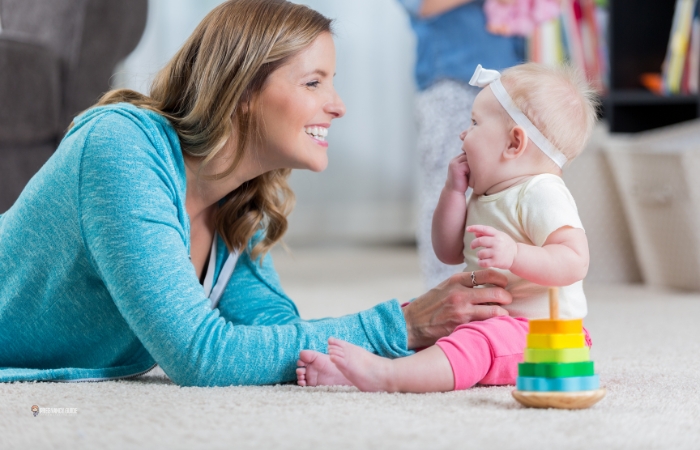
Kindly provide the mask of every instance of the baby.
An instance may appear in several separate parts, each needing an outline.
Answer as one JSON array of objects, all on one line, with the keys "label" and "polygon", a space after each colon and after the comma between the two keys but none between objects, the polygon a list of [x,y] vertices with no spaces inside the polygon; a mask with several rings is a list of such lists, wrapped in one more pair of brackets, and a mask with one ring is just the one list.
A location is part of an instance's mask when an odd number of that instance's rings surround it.
[{"label": "baby", "polygon": [[[473,284],[477,285],[473,270],[491,268],[505,273],[513,302],[504,306],[509,315],[461,325],[434,345],[405,358],[385,359],[346,342],[332,338],[328,342],[328,355],[307,350],[301,352],[297,371],[298,385],[353,384],[363,391],[430,392],[466,389],[478,383],[492,385],[514,384],[517,376],[517,363],[522,361],[529,319],[548,317],[547,286],[560,286],[560,317],[581,318],[588,312],[581,283],[587,272],[589,260],[587,241],[573,198],[561,178],[562,168],[582,151],[595,123],[597,102],[594,92],[576,71],[568,67],[555,68],[529,63],[509,68],[502,74],[478,66],[469,84],[484,88],[475,99],[470,128],[461,134],[462,152],[450,162],[447,179],[434,214],[432,240],[438,258],[448,264],[467,262]],[[465,204],[467,188],[473,189]]]}]

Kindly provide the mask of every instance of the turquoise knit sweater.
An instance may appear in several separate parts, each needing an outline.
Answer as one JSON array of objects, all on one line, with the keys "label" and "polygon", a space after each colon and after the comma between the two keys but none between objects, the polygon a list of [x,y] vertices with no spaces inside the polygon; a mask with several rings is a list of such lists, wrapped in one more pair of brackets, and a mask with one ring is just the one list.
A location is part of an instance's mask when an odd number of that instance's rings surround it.
[{"label": "turquoise knit sweater", "polygon": [[[383,356],[396,357],[408,355],[405,320],[395,299],[368,310],[339,318],[302,321],[294,304],[283,291],[269,255],[252,262],[247,251],[239,257],[233,274],[216,309],[212,309],[189,259],[190,227],[185,205],[186,180],[182,153],[176,133],[163,116],[125,104],[93,108],[80,116],[53,156],[26,187],[17,202],[0,219],[0,381],[109,379],[139,374],[158,364],[175,383],[185,386],[210,386],[266,384],[295,380],[295,363],[301,349],[325,350],[328,336],[344,339]],[[219,274],[228,252],[219,238],[215,278]]]}]

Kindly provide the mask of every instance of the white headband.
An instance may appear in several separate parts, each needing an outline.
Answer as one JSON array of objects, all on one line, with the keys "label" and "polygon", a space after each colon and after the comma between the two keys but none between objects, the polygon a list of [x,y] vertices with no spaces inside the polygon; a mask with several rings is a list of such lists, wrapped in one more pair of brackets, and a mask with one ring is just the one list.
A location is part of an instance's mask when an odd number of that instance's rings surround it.
[{"label": "white headband", "polygon": [[503,86],[500,80],[501,75],[498,71],[485,69],[479,64],[476,69],[469,83],[470,85],[483,88],[490,85],[493,93],[498,101],[515,122],[526,130],[530,138],[537,146],[542,151],[558,165],[562,169],[567,162],[567,157],[552,144],[534,125],[516,105]]}]

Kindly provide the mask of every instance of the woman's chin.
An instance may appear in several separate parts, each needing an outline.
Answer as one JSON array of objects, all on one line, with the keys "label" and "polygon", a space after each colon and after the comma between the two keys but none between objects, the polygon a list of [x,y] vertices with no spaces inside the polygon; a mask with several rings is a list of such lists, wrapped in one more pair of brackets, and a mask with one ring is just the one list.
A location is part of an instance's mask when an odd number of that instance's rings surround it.
[{"label": "woman's chin", "polygon": [[325,170],[327,168],[328,164],[328,160],[327,158],[322,160],[312,162],[304,168],[313,172],[321,172]]}]

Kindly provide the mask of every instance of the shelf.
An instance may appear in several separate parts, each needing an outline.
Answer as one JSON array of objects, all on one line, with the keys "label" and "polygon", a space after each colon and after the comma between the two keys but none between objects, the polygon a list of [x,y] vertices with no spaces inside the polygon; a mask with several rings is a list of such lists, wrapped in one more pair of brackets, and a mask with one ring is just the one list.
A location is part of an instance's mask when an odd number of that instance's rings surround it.
[{"label": "shelf", "polygon": [[656,94],[643,90],[636,90],[630,89],[628,90],[617,90],[609,93],[604,99],[604,101],[613,103],[617,105],[633,105],[676,104],[697,104],[699,99],[697,95],[669,95],[665,96]]},{"label": "shelf", "polygon": [[659,72],[665,59],[676,4],[676,0],[609,0],[609,17],[607,34],[609,47],[610,81],[608,94],[602,99],[605,119],[609,122],[611,132],[632,133],[661,127],[698,118],[700,114],[700,95],[657,95],[645,89],[640,80],[641,74]]}]

